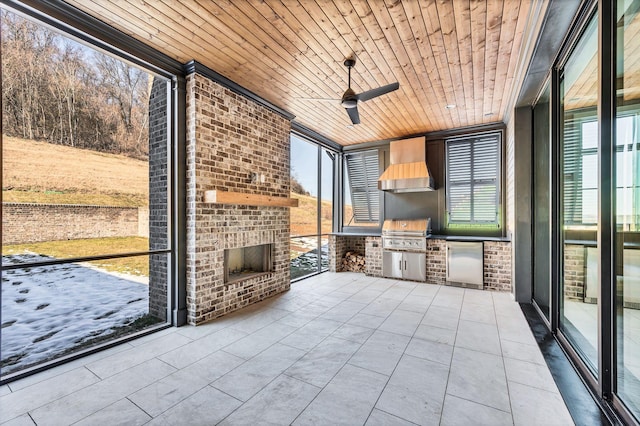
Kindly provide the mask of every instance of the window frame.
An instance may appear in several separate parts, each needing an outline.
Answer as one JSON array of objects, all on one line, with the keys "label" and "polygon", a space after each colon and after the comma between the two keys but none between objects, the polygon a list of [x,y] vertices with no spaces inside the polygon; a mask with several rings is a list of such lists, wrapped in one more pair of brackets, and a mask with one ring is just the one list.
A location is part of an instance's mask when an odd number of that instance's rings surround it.
[{"label": "window frame", "polygon": [[[342,195],[341,216],[341,220],[340,224],[342,232],[365,233],[376,233],[381,231],[384,214],[384,198],[383,191],[377,189],[377,182],[384,169],[384,156],[379,148],[370,148],[361,150],[345,151],[342,156],[342,179],[340,186]],[[378,220],[375,222],[357,222],[360,223],[369,223],[372,225],[350,225],[346,216],[345,211],[347,196],[347,191],[350,191],[350,197],[353,208],[353,194],[350,180],[348,175],[347,156],[361,154],[368,152],[376,152],[377,158],[377,170],[375,178],[375,183],[376,193],[378,197]]]},{"label": "window frame", "polygon": [[[467,134],[451,138],[444,139],[445,165],[445,184],[444,229],[447,234],[476,235],[503,237],[505,230],[505,168],[504,130],[493,131]],[[496,221],[492,222],[480,221],[476,222],[472,221],[468,222],[461,221],[453,222],[450,219],[450,209],[449,205],[451,184],[449,169],[449,144],[468,141],[472,144],[479,139],[494,136],[497,138],[497,169],[495,181],[496,187]],[[471,188],[471,194],[473,197],[473,191],[474,181],[470,182]],[[473,164],[469,165],[472,169]]]},{"label": "window frame", "polygon": [[[585,191],[597,191],[599,187],[584,187],[584,157],[598,155],[598,146],[583,148],[583,125],[589,123],[597,123],[598,118],[596,109],[592,109],[578,111],[572,120],[579,134],[579,142],[574,146],[575,151],[574,155],[578,158],[578,163],[581,170],[580,177],[574,186],[573,206],[580,209],[580,221],[570,220],[566,219],[566,210],[564,211],[563,224],[565,231],[570,233],[572,236],[581,235],[580,231],[585,231],[591,233],[597,229],[597,222],[589,221],[584,221],[585,213],[585,209],[583,201]],[[633,108],[628,107],[618,109],[619,114],[617,120],[624,118],[632,118],[632,133],[635,134],[640,131],[640,113],[636,113]],[[617,144],[614,149],[615,153],[631,155],[635,152],[636,156],[640,151],[640,142],[636,142],[634,151],[634,143]],[[640,187],[634,186],[620,186],[616,179],[616,188],[617,192],[616,199],[618,201],[617,197],[619,190],[639,191]],[[597,178],[598,170],[598,166],[594,170],[590,170]],[[563,185],[566,185],[566,177],[563,176]],[[597,201],[594,209],[597,214]],[[564,202],[565,207],[568,203]],[[622,218],[618,217],[618,221]]]},{"label": "window frame", "polygon": [[[117,30],[96,18],[89,16],[72,5],[59,1],[44,2],[35,0],[3,0],[2,8],[53,30],[115,58],[141,68],[147,72],[167,81],[167,160],[166,164],[167,190],[167,246],[162,249],[139,252],[109,254],[58,259],[37,264],[43,266],[147,255],[167,255],[166,319],[163,323],[116,339],[112,339],[1,377],[1,385],[109,348],[115,344],[129,341],[172,326],[181,326],[187,323],[186,292],[186,236],[182,231],[186,225],[186,200],[177,193],[184,194],[186,189],[186,142],[186,86],[185,71],[182,63],[132,37]],[[33,267],[35,264],[3,265],[1,270],[18,269],[22,267]]]},{"label": "window frame", "polygon": [[[316,187],[317,196],[316,205],[316,233],[305,235],[289,235],[290,242],[297,238],[313,237],[317,238],[317,253],[322,254],[322,237],[327,236],[336,230],[336,205],[338,201],[336,186],[339,160],[338,151],[318,141],[313,138],[295,130],[290,133],[289,145],[291,150],[294,141],[299,142],[307,143],[314,146],[317,152]],[[332,207],[331,216],[332,224],[330,232],[323,232],[322,227],[322,202],[323,188],[323,164],[329,161],[331,168],[331,183],[330,187],[332,199]],[[317,263],[317,270],[291,279],[292,283],[318,274],[329,270],[328,265],[323,267],[321,258]],[[290,177],[292,177],[291,173],[293,164],[290,157]]]}]

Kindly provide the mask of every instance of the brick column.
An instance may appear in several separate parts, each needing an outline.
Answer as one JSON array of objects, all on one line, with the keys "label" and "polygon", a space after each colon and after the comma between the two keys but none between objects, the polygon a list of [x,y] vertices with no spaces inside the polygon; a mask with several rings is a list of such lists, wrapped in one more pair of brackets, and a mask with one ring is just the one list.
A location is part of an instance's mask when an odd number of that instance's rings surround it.
[{"label": "brick column", "polygon": [[[152,86],[149,103],[149,250],[166,249],[168,244],[168,187],[168,145],[167,122],[167,82],[160,79],[154,79]],[[169,276],[168,269],[167,255],[151,255],[149,261],[149,313],[163,321],[167,321],[167,292]]]}]

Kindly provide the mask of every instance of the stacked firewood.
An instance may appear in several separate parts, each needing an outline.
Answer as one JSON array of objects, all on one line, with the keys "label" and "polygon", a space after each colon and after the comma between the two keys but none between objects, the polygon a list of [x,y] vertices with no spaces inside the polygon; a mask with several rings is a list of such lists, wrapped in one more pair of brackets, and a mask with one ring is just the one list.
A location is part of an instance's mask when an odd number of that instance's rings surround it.
[{"label": "stacked firewood", "polygon": [[342,261],[342,271],[355,272],[364,272],[365,268],[365,256],[357,252],[353,251],[348,251],[345,255]]}]

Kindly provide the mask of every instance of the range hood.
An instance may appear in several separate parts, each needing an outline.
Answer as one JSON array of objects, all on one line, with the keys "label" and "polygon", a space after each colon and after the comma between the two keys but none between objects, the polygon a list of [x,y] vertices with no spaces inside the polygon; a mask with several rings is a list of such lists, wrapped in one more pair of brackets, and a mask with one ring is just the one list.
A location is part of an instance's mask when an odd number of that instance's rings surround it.
[{"label": "range hood", "polygon": [[426,161],[426,142],[425,137],[419,137],[404,140],[394,141],[390,142],[390,164],[378,180],[378,189],[385,191],[398,193],[407,192],[420,192],[431,191],[435,189],[434,181],[429,171]]}]

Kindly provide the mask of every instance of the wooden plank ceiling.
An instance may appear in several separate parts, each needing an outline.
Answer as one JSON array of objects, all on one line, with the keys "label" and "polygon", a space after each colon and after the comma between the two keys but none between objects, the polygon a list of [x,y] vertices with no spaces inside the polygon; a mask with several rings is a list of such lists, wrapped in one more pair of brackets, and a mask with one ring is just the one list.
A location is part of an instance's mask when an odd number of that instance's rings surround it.
[{"label": "wooden plank ceiling", "polygon": [[[343,145],[395,138],[427,132],[502,121],[511,97],[524,39],[535,37],[525,33],[534,27],[531,23],[532,0],[224,0],[66,0],[71,4],[176,59],[184,63],[194,59],[296,116],[296,121]],[[339,100],[348,85],[347,70],[343,63],[347,57],[355,57],[357,62],[352,72],[352,87],[357,93],[398,81],[400,90],[359,104],[361,124],[353,126]]]}]

